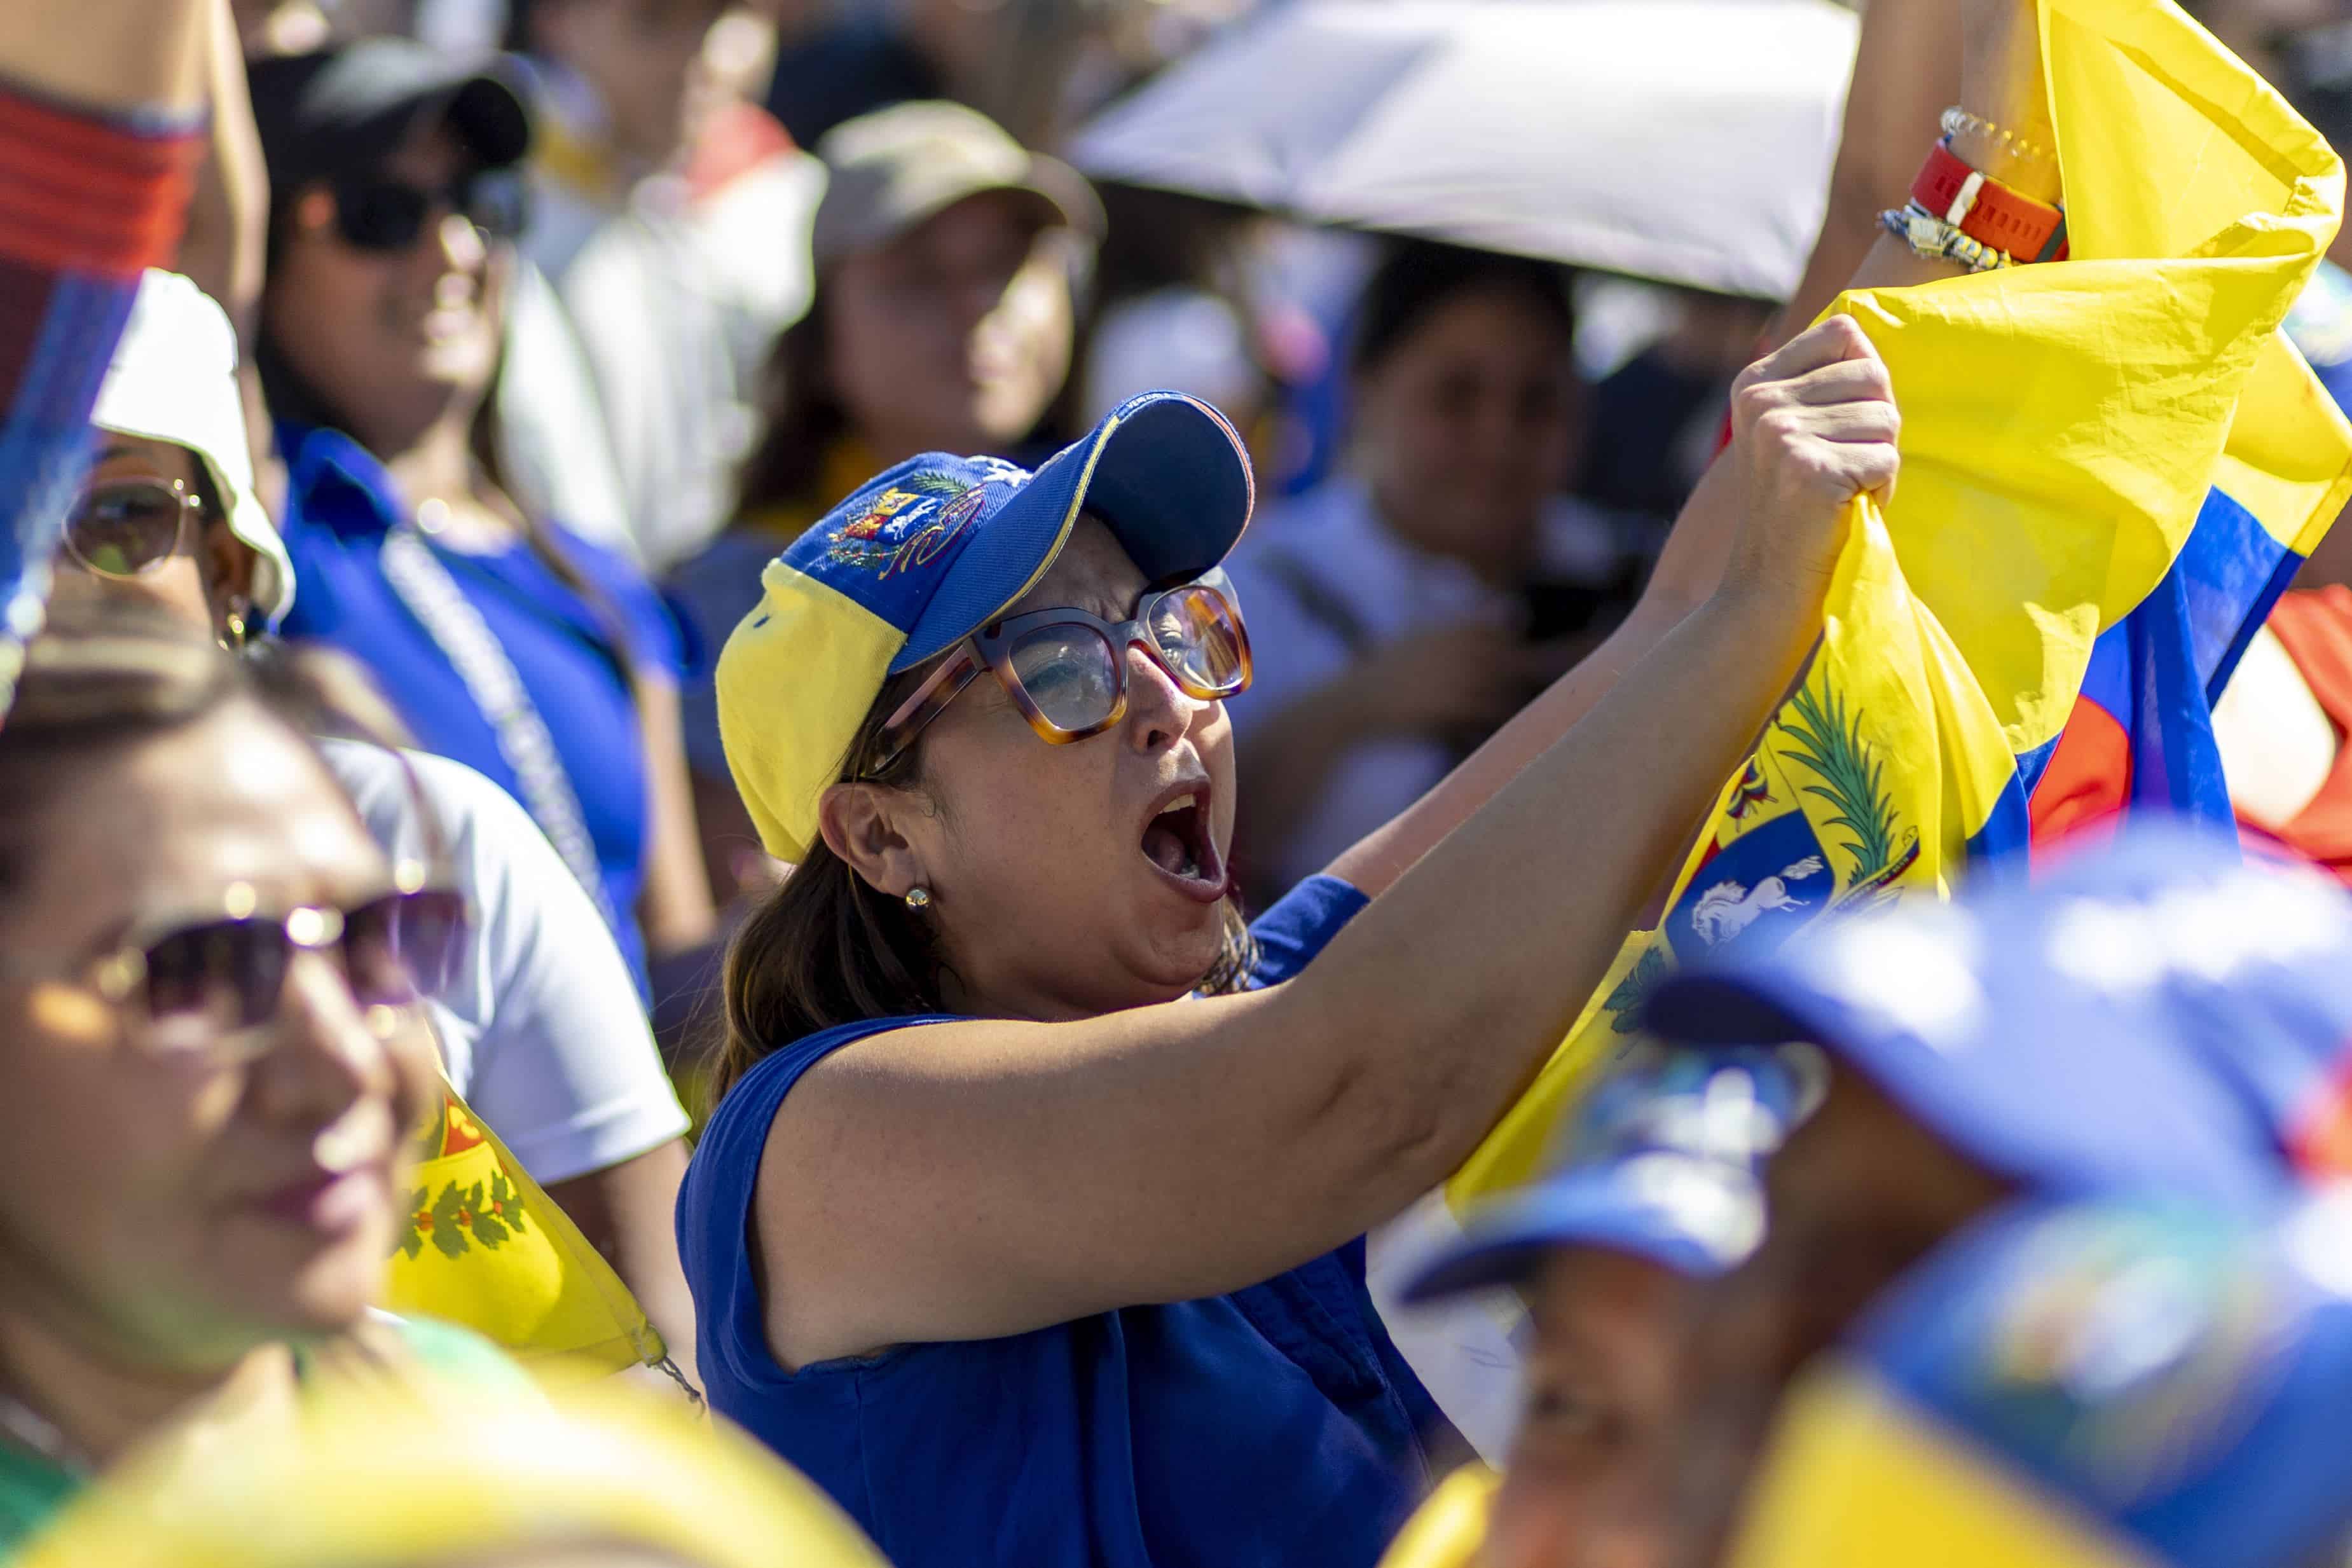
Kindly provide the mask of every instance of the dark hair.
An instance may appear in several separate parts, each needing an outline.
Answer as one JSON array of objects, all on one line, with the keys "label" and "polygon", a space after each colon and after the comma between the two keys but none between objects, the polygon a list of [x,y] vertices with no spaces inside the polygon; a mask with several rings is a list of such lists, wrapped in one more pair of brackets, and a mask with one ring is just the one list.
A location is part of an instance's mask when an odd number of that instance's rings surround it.
[{"label": "dark hair", "polygon": [[826,453],[850,428],[848,414],[832,388],[826,288],[821,279],[807,311],[779,335],[762,370],[759,403],[765,416],[759,438],[740,468],[735,513],[738,519],[781,506],[826,507],[842,498],[817,495]]},{"label": "dark hair", "polygon": [[1374,369],[1442,305],[1461,292],[1506,289],[1522,295],[1558,324],[1564,337],[1574,340],[1575,318],[1568,269],[1555,263],[1470,249],[1423,239],[1393,240],[1365,286],[1360,300],[1350,361],[1351,368],[1359,374]]},{"label": "dark hair", "polygon": [[[783,1045],[842,1024],[943,1010],[942,978],[948,973],[929,925],[897,899],[868,885],[819,838],[780,886],[753,910],[730,942],[720,983],[722,1036],[713,1055],[708,1094],[712,1109],[751,1068]],[[923,786],[920,740],[880,771],[870,767],[886,720],[932,669],[926,666],[904,672],[887,685],[859,725],[837,776],[845,780],[863,777],[903,790]],[[1222,906],[1227,927],[1223,952],[1195,990],[1214,995],[1244,989],[1256,955],[1248,930],[1232,899]]]}]

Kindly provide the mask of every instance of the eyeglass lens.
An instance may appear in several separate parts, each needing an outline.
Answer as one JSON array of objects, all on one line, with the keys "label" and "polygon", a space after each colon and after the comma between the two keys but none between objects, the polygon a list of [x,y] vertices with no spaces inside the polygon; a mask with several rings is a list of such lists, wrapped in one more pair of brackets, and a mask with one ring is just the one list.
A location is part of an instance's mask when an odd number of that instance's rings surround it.
[{"label": "eyeglass lens", "polygon": [[1225,691],[1239,682],[1242,669],[1241,646],[1230,616],[1221,597],[1202,587],[1185,587],[1163,596],[1154,607],[1150,622],[1153,641],[1180,679],[1202,690]]},{"label": "eyeglass lens", "polygon": [[[1118,652],[1093,629],[1074,624],[1041,627],[1018,637],[1008,655],[1012,674],[1038,711],[1057,729],[1076,731],[1101,725],[1116,709],[1121,687]],[[1147,625],[1157,652],[1178,680],[1198,696],[1227,693],[1239,686],[1242,668],[1241,645],[1224,600],[1206,587],[1185,587],[1160,597],[1150,609]]]},{"label": "eyeglass lens", "polygon": [[177,552],[187,503],[183,493],[158,480],[121,480],[95,486],[84,498],[69,520],[66,538],[70,554],[91,571],[110,576],[135,576],[155,569]]},{"label": "eyeglass lens", "polygon": [[1104,637],[1087,626],[1068,625],[1042,627],[1017,639],[1009,655],[1010,667],[1024,692],[1049,723],[1061,730],[1076,731],[1100,724],[1116,709],[1120,689],[1118,658]]},{"label": "eyeglass lens", "polygon": [[[145,950],[145,1006],[156,1025],[173,1030],[252,1028],[268,1020],[278,1010],[295,948],[282,919],[255,918],[208,922],[169,933]],[[463,953],[466,924],[462,897],[447,890],[427,889],[374,900],[346,912],[339,947],[352,997],[362,1006],[399,1005],[447,987]]]}]

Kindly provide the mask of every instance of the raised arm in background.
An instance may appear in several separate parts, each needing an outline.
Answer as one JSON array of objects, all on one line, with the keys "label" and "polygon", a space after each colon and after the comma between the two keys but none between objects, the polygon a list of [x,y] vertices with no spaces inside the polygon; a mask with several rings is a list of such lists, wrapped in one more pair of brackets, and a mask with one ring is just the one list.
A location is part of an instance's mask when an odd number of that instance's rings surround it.
[{"label": "raised arm in background", "polygon": [[[2,711],[18,663],[12,639],[35,620],[64,512],[79,486],[92,405],[143,268],[173,256],[187,208],[215,45],[211,0],[14,0],[0,15],[0,684]],[[91,188],[111,193],[104,203],[79,200]]]}]

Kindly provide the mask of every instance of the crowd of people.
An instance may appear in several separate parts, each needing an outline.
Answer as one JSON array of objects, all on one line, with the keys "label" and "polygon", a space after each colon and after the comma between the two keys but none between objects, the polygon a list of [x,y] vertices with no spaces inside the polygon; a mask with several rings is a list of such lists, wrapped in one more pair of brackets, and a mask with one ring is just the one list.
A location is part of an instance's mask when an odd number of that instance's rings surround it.
[{"label": "crowd of people", "polygon": [[[1218,5],[635,0],[26,0],[0,48],[0,1563],[315,1567],[688,1564],[1750,1568],[1869,1563],[2326,1568],[2352,1548],[2352,563],[2325,539],[2352,493],[2352,241],[2338,239],[2341,22],[2318,0],[1872,0],[1813,264],[1784,305],[1652,292],[1659,331],[1596,363],[1587,276],[1426,235],[1367,237],[1089,179],[1054,152],[1082,112],[1227,17]],[[1959,476],[1983,508],[2074,515],[2099,601],[2065,602],[2048,560],[1909,556],[1898,495]],[[2117,134],[2229,143],[2276,192],[2172,191],[2066,137],[2084,115],[2145,114]],[[1820,672],[1876,657],[1888,602],[1941,674],[1925,719],[1867,730]],[[2073,353],[2097,418],[1972,446],[1951,434],[1998,400],[2033,409]],[[1901,331],[1934,316],[2021,384],[1931,393]],[[1992,624],[2034,626],[2042,724],[1975,656]],[[2117,242],[2118,193],[2210,223],[2157,255]],[[2131,62],[2133,101],[2084,108],[2097,50]],[[2161,405],[2172,446],[2095,449]],[[2014,740],[1984,784],[1967,736]]]}]

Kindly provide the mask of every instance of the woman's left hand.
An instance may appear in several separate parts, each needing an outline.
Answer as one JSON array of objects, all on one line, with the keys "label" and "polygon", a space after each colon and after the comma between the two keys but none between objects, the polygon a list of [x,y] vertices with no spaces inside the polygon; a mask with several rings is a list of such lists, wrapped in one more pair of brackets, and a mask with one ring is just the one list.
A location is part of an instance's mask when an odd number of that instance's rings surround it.
[{"label": "woman's left hand", "polygon": [[1861,493],[1891,500],[1899,467],[1900,422],[1886,366],[1855,320],[1837,315],[1822,321],[1742,373],[1732,390],[1734,441],[1725,458],[1743,479],[1742,516],[1718,595],[1748,595],[1762,592],[1777,602],[1793,604],[1806,619],[1817,608],[1843,544],[1848,505]]}]

